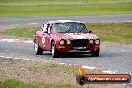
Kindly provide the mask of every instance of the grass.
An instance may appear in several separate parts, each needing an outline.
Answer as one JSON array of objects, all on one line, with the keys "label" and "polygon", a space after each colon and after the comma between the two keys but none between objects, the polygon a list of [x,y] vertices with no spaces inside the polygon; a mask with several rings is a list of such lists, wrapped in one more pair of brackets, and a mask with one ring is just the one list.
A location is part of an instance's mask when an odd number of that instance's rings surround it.
[{"label": "grass", "polygon": [[90,23],[86,25],[89,25],[89,27],[93,32],[99,36],[100,36],[101,40],[107,42],[114,42],[121,43],[132,44],[132,23],[131,22],[129,23],[100,23],[90,24]]},{"label": "grass", "polygon": [[9,79],[9,80],[0,81],[0,88],[81,88],[79,86],[68,84],[63,84],[57,85],[53,84],[55,85],[51,84],[35,84],[29,83],[31,84],[26,84],[22,82],[17,80],[13,80]]},{"label": "grass", "polygon": [[[87,27],[93,31],[93,33],[99,36],[103,42],[114,42],[121,43],[132,44],[132,23],[130,22],[131,23],[127,22],[129,23],[125,22],[127,23],[86,23]],[[10,35],[20,37],[24,37],[33,38],[33,36],[35,32],[35,31],[39,29],[40,25],[36,25],[38,26],[25,26],[23,27],[21,26],[11,29],[1,32],[0,33],[0,34],[5,35]]]},{"label": "grass", "polygon": [[5,35],[12,35],[18,37],[22,37],[33,38],[33,36],[35,33],[39,28],[39,26],[35,26],[29,25],[31,26],[20,26],[7,30],[0,32],[0,34]]},{"label": "grass", "polygon": [[[119,2],[124,2],[124,0],[106,0],[108,1],[104,0],[21,0],[23,1],[17,0],[0,0],[0,4],[70,4],[68,3],[67,2],[67,1],[71,3],[72,5],[72,3],[77,4],[81,4],[82,3],[86,4],[91,3],[101,3],[105,2],[106,3]],[[125,0],[125,2],[129,2],[132,0]]]},{"label": "grass", "polygon": [[93,15],[116,14],[132,14],[132,1],[130,0],[126,0],[124,3],[123,0],[89,0],[68,0],[70,1],[64,0],[37,0],[22,0],[21,2],[18,0],[1,0],[0,3],[0,16],[69,16],[88,15]]},{"label": "grass", "polygon": [[35,88],[35,86],[29,84],[25,84],[22,82],[15,80],[3,80],[5,81],[0,81],[0,88]]}]

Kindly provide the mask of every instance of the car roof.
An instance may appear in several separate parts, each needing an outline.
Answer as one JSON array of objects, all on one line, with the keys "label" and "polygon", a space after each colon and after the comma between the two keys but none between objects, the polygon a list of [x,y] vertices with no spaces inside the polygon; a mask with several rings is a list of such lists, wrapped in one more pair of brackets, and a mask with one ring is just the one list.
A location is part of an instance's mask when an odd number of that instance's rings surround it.
[{"label": "car roof", "polygon": [[66,20],[57,20],[55,21],[48,21],[49,24],[60,23],[73,22],[80,23],[84,23],[79,21]]}]

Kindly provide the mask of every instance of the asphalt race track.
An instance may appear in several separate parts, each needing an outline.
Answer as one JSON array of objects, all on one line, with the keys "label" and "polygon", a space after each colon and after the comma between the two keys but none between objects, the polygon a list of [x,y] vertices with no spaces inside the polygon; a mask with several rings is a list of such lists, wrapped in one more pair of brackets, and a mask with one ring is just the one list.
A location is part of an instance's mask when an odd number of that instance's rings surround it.
[{"label": "asphalt race track", "polygon": [[0,56],[12,57],[15,58],[20,59],[18,58],[26,59],[30,59],[35,60],[35,59],[39,60],[50,61],[61,63],[74,64],[82,64],[84,66],[96,67],[108,69],[116,73],[128,73],[132,75],[132,45],[126,45],[108,44],[101,44],[101,52],[99,57],[90,57],[90,55],[88,54],[78,54],[70,53],[64,56],[65,57],[57,58],[52,58],[52,56],[50,52],[46,51],[44,51],[43,55],[38,55],[36,56],[33,49],[33,43],[23,43],[5,42],[0,42]]},{"label": "asphalt race track", "polygon": [[[46,51],[44,51],[44,53],[45,54],[36,56],[33,49],[33,43],[20,43],[0,41],[0,56],[12,57],[15,58],[19,59],[20,58],[27,59],[51,61],[54,61],[59,63],[76,64],[81,64],[84,66],[96,67],[108,69],[116,73],[127,73],[132,75],[132,44],[127,45],[123,44],[119,44],[103,43],[101,45],[101,50],[100,57],[90,57],[90,55],[86,54],[85,55],[79,54],[69,53],[71,54],[66,55],[62,58],[52,58],[51,53]],[[125,15],[114,15],[88,16],[64,17],[0,17],[0,26],[13,25],[18,24],[37,23],[41,23],[46,20],[66,19],[85,21],[83,22],[132,22],[132,16],[131,14],[127,14]]]},{"label": "asphalt race track", "polygon": [[106,15],[90,16],[64,16],[60,17],[59,15],[59,17],[57,16],[45,17],[47,16],[43,17],[36,17],[38,16],[34,17],[36,16],[32,17],[0,17],[0,26],[7,25],[15,25],[20,24],[35,23],[42,23],[46,21],[53,20],[71,20],[80,21],[93,23],[108,22],[132,22],[132,14],[125,14],[123,15]]}]

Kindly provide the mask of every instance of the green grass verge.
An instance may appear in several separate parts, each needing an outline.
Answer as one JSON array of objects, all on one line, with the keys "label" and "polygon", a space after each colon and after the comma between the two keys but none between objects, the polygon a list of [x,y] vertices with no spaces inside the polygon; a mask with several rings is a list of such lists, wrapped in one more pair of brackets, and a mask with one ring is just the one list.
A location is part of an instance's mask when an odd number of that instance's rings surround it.
[{"label": "green grass verge", "polygon": [[[88,28],[92,30],[94,34],[98,35],[104,43],[105,42],[114,42],[121,43],[132,44],[132,24],[131,22],[129,23],[88,23],[86,24]],[[26,37],[33,38],[34,33],[39,29],[40,25],[38,26],[32,26],[18,27],[11,29],[1,32],[0,33],[0,34],[7,35],[11,35],[19,37]]]},{"label": "green grass verge", "polygon": [[29,25],[31,26],[20,26],[10,29],[4,30],[6,31],[1,31],[0,34],[5,35],[10,35],[18,37],[24,37],[29,38],[33,38],[33,37],[35,33],[40,27],[41,26],[35,26]]},{"label": "green grass verge", "polygon": [[[57,85],[53,84],[35,84],[29,83],[31,84],[26,84],[20,81],[16,80],[3,80],[5,81],[0,81],[0,88],[80,88],[80,87],[75,85],[69,84],[61,84]],[[89,88],[89,87],[88,86],[88,88]]]},{"label": "green grass verge", "polygon": [[[80,3],[84,4],[95,3],[111,3],[120,2],[124,2],[124,0],[20,0],[22,1],[18,0],[0,0],[0,4],[82,4]],[[132,0],[125,0],[125,2],[129,2]],[[69,2],[71,3],[68,3]]]},{"label": "green grass verge", "polygon": [[3,80],[5,81],[0,81],[0,88],[35,88],[35,86],[29,84],[25,84],[22,82],[15,80]]},{"label": "green grass verge", "polygon": [[132,14],[132,1],[128,0],[125,2],[122,1],[124,0],[107,0],[109,1],[101,0],[83,0],[85,1],[79,0],[68,0],[70,1],[62,0],[55,0],[57,1],[51,0],[38,0],[40,1],[34,0],[24,0],[20,2],[19,0],[1,0],[0,9],[0,16],[67,16],[88,15],[94,15],[111,14]]},{"label": "green grass verge", "polygon": [[115,42],[119,43],[132,44],[132,23],[131,22],[129,23],[101,23],[97,24],[99,23],[93,24],[89,24],[91,23],[87,24],[90,29],[101,38],[102,41],[109,42]]}]

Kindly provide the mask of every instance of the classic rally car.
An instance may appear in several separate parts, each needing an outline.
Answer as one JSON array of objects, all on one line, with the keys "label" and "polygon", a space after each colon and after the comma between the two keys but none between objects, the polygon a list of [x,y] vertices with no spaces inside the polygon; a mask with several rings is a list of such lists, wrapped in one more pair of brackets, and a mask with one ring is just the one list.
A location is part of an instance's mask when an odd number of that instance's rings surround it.
[{"label": "classic rally car", "polygon": [[34,40],[34,48],[36,55],[39,55],[43,53],[43,51],[51,51],[53,58],[58,57],[63,54],[69,52],[87,52],[91,54],[91,56],[99,56],[100,48],[100,39],[96,35],[92,34],[92,31],[88,30],[85,25],[84,23],[78,21],[64,20],[58,20],[56,21],[49,21],[44,23],[40,29],[40,30],[35,33]]}]

